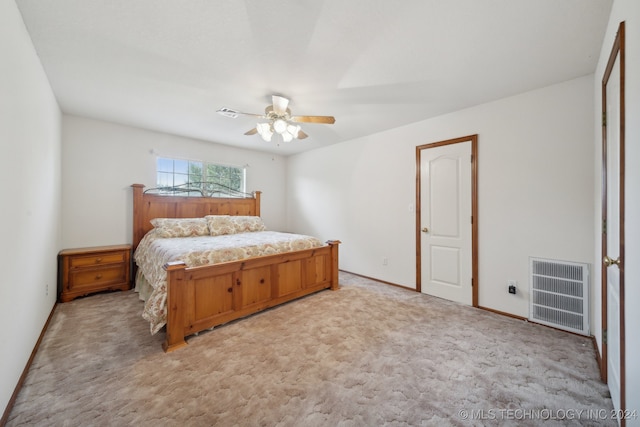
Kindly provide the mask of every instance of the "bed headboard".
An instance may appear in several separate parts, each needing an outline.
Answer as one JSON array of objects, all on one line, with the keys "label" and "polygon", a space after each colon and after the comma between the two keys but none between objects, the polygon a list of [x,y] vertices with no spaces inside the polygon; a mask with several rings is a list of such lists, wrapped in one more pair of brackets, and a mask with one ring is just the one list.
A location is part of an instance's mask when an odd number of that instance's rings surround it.
[{"label": "bed headboard", "polygon": [[155,218],[188,218],[203,217],[207,215],[243,215],[260,216],[260,191],[256,191],[246,197],[198,197],[174,195],[164,195],[145,192],[143,184],[132,184],[133,192],[133,249],[135,250],[145,234],[153,228],[149,220]]}]

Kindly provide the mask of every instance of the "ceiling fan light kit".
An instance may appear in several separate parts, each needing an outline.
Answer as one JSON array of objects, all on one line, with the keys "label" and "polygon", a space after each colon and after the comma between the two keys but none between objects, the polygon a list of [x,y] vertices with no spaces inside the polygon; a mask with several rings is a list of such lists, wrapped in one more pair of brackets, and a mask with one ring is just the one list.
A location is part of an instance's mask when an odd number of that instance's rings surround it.
[{"label": "ceiling fan light kit", "polygon": [[273,121],[273,127],[275,131],[276,132],[280,134],[284,133],[287,129],[287,123],[282,119],[279,118]]},{"label": "ceiling fan light kit", "polygon": [[287,132],[291,134],[293,137],[294,138],[298,138],[299,132],[301,129],[302,128],[298,125],[288,125],[287,128]]},{"label": "ceiling fan light kit", "polygon": [[257,123],[255,128],[246,132],[245,135],[250,135],[259,134],[264,141],[270,142],[274,134],[279,134],[284,142],[289,142],[295,139],[303,139],[309,136],[294,122],[301,122],[331,124],[335,123],[335,118],[331,116],[292,116],[289,107],[288,109],[289,99],[280,96],[272,95],[272,105],[266,107],[264,115],[240,112],[226,107],[220,108],[217,112],[225,117],[236,118],[240,115],[247,115],[269,120],[269,122],[263,122]]},{"label": "ceiling fan light kit", "polygon": [[258,123],[256,126],[257,132],[265,141],[270,142],[274,133],[269,123]]}]

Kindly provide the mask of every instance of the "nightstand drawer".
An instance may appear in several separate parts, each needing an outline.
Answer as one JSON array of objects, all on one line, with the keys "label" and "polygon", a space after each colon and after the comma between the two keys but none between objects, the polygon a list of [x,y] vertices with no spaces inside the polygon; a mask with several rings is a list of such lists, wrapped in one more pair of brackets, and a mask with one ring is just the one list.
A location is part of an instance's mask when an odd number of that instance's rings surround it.
[{"label": "nightstand drawer", "polygon": [[87,256],[75,256],[70,258],[70,268],[76,268],[90,266],[97,266],[103,264],[121,263],[125,261],[126,254],[122,252],[115,252],[113,253],[95,254]]},{"label": "nightstand drawer", "polygon": [[108,286],[110,284],[120,284],[129,280],[126,276],[127,270],[122,266],[117,265],[109,267],[90,269],[80,269],[70,272],[68,286],[68,290],[77,290]]},{"label": "nightstand drawer", "polygon": [[113,245],[107,246],[93,247],[61,250],[59,254],[59,301],[64,302],[70,301],[75,298],[97,292],[116,290],[130,290],[131,276],[131,245]]}]

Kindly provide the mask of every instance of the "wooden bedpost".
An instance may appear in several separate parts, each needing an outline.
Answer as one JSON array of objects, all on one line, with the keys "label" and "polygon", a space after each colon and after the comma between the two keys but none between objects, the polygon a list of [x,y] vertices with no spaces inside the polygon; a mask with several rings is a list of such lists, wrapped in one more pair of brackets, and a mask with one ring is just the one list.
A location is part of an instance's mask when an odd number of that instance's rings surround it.
[{"label": "wooden bedpost", "polygon": [[339,270],[338,265],[339,255],[338,248],[341,241],[337,240],[330,240],[326,242],[331,248],[331,290],[339,290]]},{"label": "wooden bedpost", "polygon": [[143,203],[143,190],[145,186],[142,184],[132,184],[131,186],[133,189],[133,237],[132,235],[133,243],[133,249],[136,249],[140,241],[144,235],[144,225],[142,222],[144,218],[141,211]]},{"label": "wooden bedpost", "polygon": [[256,213],[255,211],[255,216],[260,216],[260,205],[261,205],[260,201],[261,195],[261,191],[254,191],[253,194],[254,194],[255,202],[255,207]]},{"label": "wooden bedpost", "polygon": [[183,288],[185,276],[186,263],[182,262],[169,262],[163,267],[167,273],[167,296],[166,305],[167,309],[166,330],[166,339],[163,345],[164,352],[171,352],[187,345],[184,336],[184,317],[186,306],[184,303],[185,293]]}]

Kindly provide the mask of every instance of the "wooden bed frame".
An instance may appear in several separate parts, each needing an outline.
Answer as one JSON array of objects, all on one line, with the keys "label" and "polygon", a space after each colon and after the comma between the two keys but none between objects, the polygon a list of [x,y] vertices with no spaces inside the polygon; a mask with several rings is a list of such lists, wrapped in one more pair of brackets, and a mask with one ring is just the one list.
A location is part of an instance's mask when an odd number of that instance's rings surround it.
[{"label": "wooden bed frame", "polygon": [[[185,337],[327,288],[338,290],[338,248],[340,241],[335,240],[322,247],[211,265],[189,268],[182,262],[169,263],[163,267],[167,272],[167,310],[166,339],[162,346],[166,353],[187,345]],[[255,192],[250,198],[222,198],[171,196],[145,193],[143,184],[133,184],[133,247],[134,251],[146,233],[153,228],[149,220],[155,218],[180,218],[203,217],[207,215],[260,215],[260,192]]]}]

